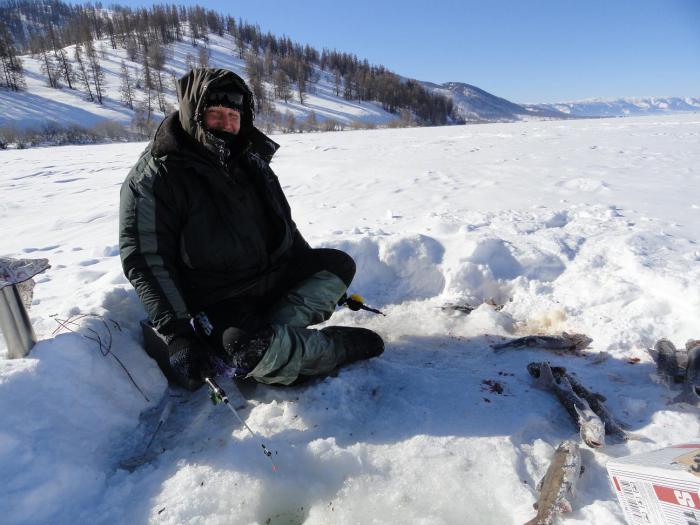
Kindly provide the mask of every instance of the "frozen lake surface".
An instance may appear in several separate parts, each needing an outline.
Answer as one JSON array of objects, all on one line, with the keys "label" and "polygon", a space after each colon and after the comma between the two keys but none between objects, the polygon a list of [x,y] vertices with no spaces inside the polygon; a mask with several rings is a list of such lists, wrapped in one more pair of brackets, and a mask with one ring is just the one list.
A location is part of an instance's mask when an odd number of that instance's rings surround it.
[{"label": "frozen lake surface", "polygon": [[[359,265],[352,289],[387,316],[339,310],[328,323],[370,327],[386,338],[386,352],[379,358],[340,370],[337,376],[294,388],[258,387],[240,414],[276,453],[277,473],[260,451],[260,446],[223,406],[212,406],[204,389],[191,395],[169,390],[157,367],[141,350],[139,324],[145,313],[120,267],[117,234],[119,187],[145,143],[0,151],[1,223],[0,256],[48,258],[53,268],[38,277],[31,314],[40,341],[26,360],[0,359],[0,478],[5,491],[0,506],[4,523],[395,524],[521,524],[534,516],[535,488],[560,440],[577,435],[571,420],[551,394],[534,389],[525,367],[531,361],[549,360],[575,373],[583,384],[605,395],[614,415],[647,440],[583,450],[584,473],[567,524],[623,524],[624,519],[606,479],[605,463],[609,459],[699,438],[700,410],[668,402],[676,395],[659,382],[647,349],[664,336],[680,346],[700,334],[700,115],[679,116],[544,122],[275,136],[282,146],[272,164],[289,199],[299,229],[313,246],[335,246],[351,253]],[[560,355],[536,349],[493,351],[490,345],[518,335],[583,332],[594,340],[582,356]],[[79,313],[95,313],[111,320],[112,352],[124,363],[149,401],[135,388],[117,362],[80,334],[107,338],[106,327],[96,319],[79,320],[75,333],[54,333],[60,320]],[[152,446],[164,452],[130,473],[119,462],[142,451],[155,427],[157,407],[172,399],[176,409]],[[439,308],[447,303],[478,306],[470,315]]]}]

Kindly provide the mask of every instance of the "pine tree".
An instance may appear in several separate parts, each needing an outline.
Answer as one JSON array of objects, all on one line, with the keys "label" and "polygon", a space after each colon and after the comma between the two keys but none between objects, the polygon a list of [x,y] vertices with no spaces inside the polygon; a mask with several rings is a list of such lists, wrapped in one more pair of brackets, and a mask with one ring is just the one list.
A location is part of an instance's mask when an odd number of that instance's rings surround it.
[{"label": "pine tree", "polygon": [[4,84],[13,91],[18,91],[26,87],[22,62],[17,53],[10,33],[3,22],[0,20],[0,68],[2,76],[0,79],[0,85]]},{"label": "pine tree", "polygon": [[142,104],[143,110],[145,114],[145,120],[150,123],[153,110],[153,78],[150,66],[146,57],[144,57],[142,73],[142,85],[144,93],[144,98]]},{"label": "pine tree", "polygon": [[185,63],[186,71],[188,72],[195,68],[194,56],[190,53],[187,53],[185,59]]},{"label": "pine tree", "polygon": [[126,40],[126,50],[127,58],[131,61],[136,61],[138,54],[138,43],[136,39],[130,34]]},{"label": "pine tree", "polygon": [[348,72],[343,78],[343,98],[346,100],[352,100],[352,83],[351,76]]},{"label": "pine tree", "polygon": [[163,70],[165,63],[166,55],[163,47],[156,43],[152,43],[149,47],[148,57],[147,58],[151,67],[153,79],[153,83],[156,93],[156,97],[159,109],[162,113],[166,114],[168,111],[167,105],[165,99],[165,89],[163,81]]},{"label": "pine tree", "polygon": [[178,88],[178,78],[175,72],[171,70],[170,73],[170,79],[172,86],[173,91],[177,94]]},{"label": "pine tree", "polygon": [[277,69],[275,72],[273,77],[275,90],[275,98],[282,99],[286,104],[291,97],[291,88],[289,79],[286,73],[281,69]]},{"label": "pine tree", "polygon": [[169,111],[168,105],[165,98],[165,89],[163,81],[163,71],[160,69],[155,69],[154,72],[156,92],[157,101],[159,110],[164,114],[167,114]]},{"label": "pine tree", "polygon": [[55,51],[55,56],[58,63],[61,75],[68,85],[69,89],[73,89],[73,83],[75,76],[73,70],[72,64],[67,58],[67,54],[64,48],[60,48]]},{"label": "pine tree", "polygon": [[92,40],[88,40],[86,43],[86,54],[89,68],[95,92],[96,99],[99,104],[103,104],[104,78],[104,74],[96,51]]},{"label": "pine tree", "polygon": [[11,81],[11,88],[15,91],[26,89],[26,81],[25,81],[23,65],[21,58],[19,56],[10,57],[9,66],[10,75]]},{"label": "pine tree", "polygon": [[242,23],[239,18],[238,30],[234,36],[235,43],[238,53],[238,59],[244,59],[245,45],[241,29],[241,25]]},{"label": "pine tree", "polygon": [[58,80],[58,69],[53,57],[47,50],[43,49],[38,55],[38,57],[41,62],[40,69],[43,74],[47,76],[47,80],[49,87],[58,89],[60,86]]},{"label": "pine tree", "polygon": [[198,67],[205,68],[209,67],[209,61],[210,55],[209,50],[205,47],[200,47],[198,53]]},{"label": "pine tree", "polygon": [[140,101],[135,107],[133,116],[131,122],[134,129],[143,136],[146,137],[151,134],[154,126],[154,122],[151,118],[148,110],[146,101]]},{"label": "pine tree", "polygon": [[363,95],[364,89],[363,90],[364,82],[364,76],[361,70],[357,70],[355,74],[353,80],[353,88],[354,96],[360,103],[363,99]]},{"label": "pine tree", "polygon": [[10,53],[0,42],[0,64],[2,71],[2,75],[4,79],[4,84],[13,91],[18,91],[26,88],[26,83],[24,77],[24,73],[21,60],[14,52]]},{"label": "pine tree", "polygon": [[133,110],[134,106],[134,89],[132,76],[125,62],[122,59],[121,64],[121,83],[120,90],[122,102],[128,107]]},{"label": "pine tree", "polygon": [[79,82],[83,85],[87,93],[89,101],[94,101],[91,85],[91,80],[89,70],[86,66],[81,46],[78,42],[75,46],[74,55],[75,60],[78,65],[77,77]]},{"label": "pine tree", "polygon": [[265,51],[263,65],[263,71],[264,79],[272,79],[274,72],[274,64],[273,55],[269,46]]},{"label": "pine tree", "polygon": [[114,24],[111,18],[107,18],[106,29],[110,40],[110,44],[113,50],[117,50],[116,36],[115,31]]},{"label": "pine tree", "polygon": [[304,96],[306,92],[306,86],[305,69],[303,63],[300,62],[298,65],[297,80],[297,88],[299,99],[300,104],[304,105]]},{"label": "pine tree", "polygon": [[340,97],[340,91],[342,84],[342,76],[339,69],[335,68],[337,69],[334,69],[334,81],[335,93],[336,97]]},{"label": "pine tree", "polygon": [[296,119],[293,114],[289,111],[288,110],[285,114],[285,131],[291,133],[295,132],[296,130]]},{"label": "pine tree", "polygon": [[272,100],[270,100],[264,85],[259,75],[254,76],[249,78],[248,83],[254,97],[258,113],[269,113],[273,108]]},{"label": "pine tree", "polygon": [[52,25],[49,25],[47,33],[47,37],[54,54],[56,67],[56,80],[61,77],[65,80],[68,85],[69,89],[73,89],[73,83],[74,75],[72,69],[72,64],[68,61],[65,49],[63,49],[61,40],[58,34],[54,30]]},{"label": "pine tree", "polygon": [[263,79],[263,64],[259,57],[252,52],[247,52],[245,56],[245,66],[246,74],[250,80],[255,79]]}]

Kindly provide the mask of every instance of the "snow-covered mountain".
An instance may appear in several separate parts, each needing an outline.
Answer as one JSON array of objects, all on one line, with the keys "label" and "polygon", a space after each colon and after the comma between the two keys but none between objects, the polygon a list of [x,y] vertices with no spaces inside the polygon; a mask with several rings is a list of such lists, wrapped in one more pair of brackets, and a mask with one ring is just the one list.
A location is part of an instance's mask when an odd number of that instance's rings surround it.
[{"label": "snow-covered mountain", "polygon": [[700,112],[700,97],[658,97],[606,99],[593,99],[556,103],[518,104],[492,94],[472,85],[459,82],[450,82],[439,84],[424,81],[420,84],[432,91],[452,98],[458,115],[467,122],[507,122],[534,119],[556,119],[655,115],[679,112]]},{"label": "snow-covered mountain", "polygon": [[[121,61],[125,62],[134,79],[143,65],[128,58],[125,48],[112,49],[107,40],[95,40],[95,48],[99,50],[101,63],[105,76],[105,95],[102,104],[86,101],[86,95],[79,84],[75,83],[76,89],[70,89],[64,85],[59,89],[49,87],[40,59],[27,55],[21,57],[25,68],[27,89],[18,93],[0,88],[0,126],[13,126],[21,128],[40,127],[51,121],[64,125],[73,124],[89,127],[107,119],[128,127],[135,113],[120,101]],[[385,111],[379,104],[346,99],[337,95],[333,75],[316,67],[315,72],[319,82],[311,83],[303,105],[295,94],[286,102],[278,98],[273,101],[276,111],[283,115],[292,115],[299,126],[312,115],[320,123],[333,120],[343,127],[363,127],[388,124],[399,119],[398,115]],[[428,82],[419,82],[427,90],[453,98],[457,115],[467,122],[503,122],[532,119],[572,118],[570,115],[548,108],[526,107],[496,96],[469,84],[451,82],[440,85]],[[234,39],[228,35],[220,36],[212,33],[208,35],[209,64],[213,67],[225,67],[246,78],[245,63],[239,56]],[[198,50],[183,40],[166,46],[166,61],[164,69],[169,79],[183,75],[187,69],[187,57],[197,54]],[[166,86],[165,101],[173,107],[177,101],[173,82],[169,80]],[[73,45],[65,48],[69,61],[76,70]],[[143,89],[136,89],[137,102],[145,97]],[[163,117],[155,108],[155,119]],[[273,93],[272,85],[268,85],[268,92]]]},{"label": "snow-covered mountain", "polygon": [[592,99],[577,101],[541,104],[526,104],[522,107],[535,111],[553,111],[560,112],[573,117],[606,117],[655,115],[676,112],[700,112],[700,97],[629,97],[631,98],[607,99]]},{"label": "snow-covered mountain", "polygon": [[[62,125],[73,124],[90,127],[106,119],[128,126],[135,113],[120,101],[120,80],[121,61],[125,62],[134,79],[143,66],[139,63],[128,59],[126,50],[122,48],[112,49],[107,39],[95,41],[95,48],[99,50],[100,62],[105,75],[105,94],[102,105],[86,100],[86,94],[76,82],[77,89],[70,89],[64,85],[59,89],[48,87],[46,75],[42,73],[40,60],[27,55],[21,57],[25,70],[27,90],[17,92],[0,89],[0,126],[10,125],[22,128],[43,126],[48,120]],[[377,103],[345,99],[341,96],[336,96],[332,75],[315,67],[319,80],[315,83],[308,83],[303,105],[295,93],[287,103],[280,99],[274,99],[275,110],[285,118],[289,115],[293,116],[298,125],[307,120],[312,113],[318,122],[334,120],[342,127],[382,125],[398,119],[398,115],[387,112]],[[174,84],[171,78],[182,76],[188,70],[187,61],[197,56],[199,50],[184,40],[165,46],[167,56],[164,68],[166,73],[165,100],[173,107],[177,101]],[[211,33],[208,37],[209,66],[227,68],[247,79],[244,60],[240,59],[234,40],[229,34],[221,36]],[[67,56],[75,71],[74,49],[72,45],[65,48]],[[143,89],[136,89],[137,103],[145,97]],[[155,106],[155,117],[158,121],[162,116]],[[272,92],[272,86],[268,85],[268,91]]]},{"label": "snow-covered mountain", "polygon": [[455,105],[457,114],[467,122],[507,122],[532,119],[561,119],[570,118],[570,116],[553,108],[526,107],[496,96],[470,84],[458,82],[448,82],[441,85],[423,81],[422,85],[433,92],[451,97]]}]

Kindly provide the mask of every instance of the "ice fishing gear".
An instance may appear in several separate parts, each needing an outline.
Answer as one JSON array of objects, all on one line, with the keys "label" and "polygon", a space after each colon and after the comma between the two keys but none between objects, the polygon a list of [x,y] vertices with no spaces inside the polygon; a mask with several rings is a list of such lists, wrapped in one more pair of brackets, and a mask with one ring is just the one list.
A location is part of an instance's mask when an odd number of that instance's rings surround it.
[{"label": "ice fishing gear", "polygon": [[386,314],[377,309],[372,308],[365,305],[364,299],[358,294],[353,294],[348,297],[344,295],[338,303],[341,307],[343,305],[347,306],[350,310],[355,311],[364,310],[385,316]]},{"label": "ice fishing gear", "polygon": [[259,440],[261,443],[264,455],[271,461],[273,473],[277,471],[277,467],[272,458],[273,452],[262,442],[262,438],[255,433],[245,422],[239,415],[231,403],[225,391],[210,377],[205,377],[204,380],[210,390],[210,398],[213,404],[224,403],[232,412],[241,424],[246,428],[253,438]]}]

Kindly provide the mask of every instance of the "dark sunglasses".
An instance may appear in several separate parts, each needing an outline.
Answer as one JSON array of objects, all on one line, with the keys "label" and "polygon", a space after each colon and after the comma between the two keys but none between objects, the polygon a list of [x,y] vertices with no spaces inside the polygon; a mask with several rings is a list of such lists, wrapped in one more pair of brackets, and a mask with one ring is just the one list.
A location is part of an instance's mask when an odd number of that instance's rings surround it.
[{"label": "dark sunglasses", "polygon": [[241,106],[243,101],[243,94],[234,92],[228,92],[220,91],[218,92],[214,92],[209,94],[207,98],[209,105],[227,105],[229,104],[234,105]]}]

